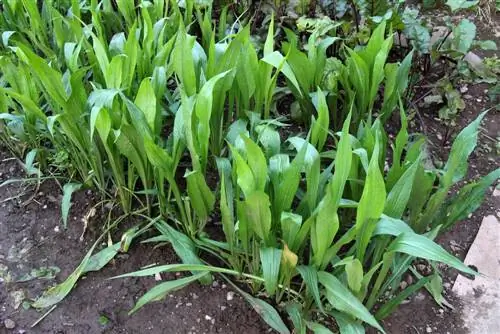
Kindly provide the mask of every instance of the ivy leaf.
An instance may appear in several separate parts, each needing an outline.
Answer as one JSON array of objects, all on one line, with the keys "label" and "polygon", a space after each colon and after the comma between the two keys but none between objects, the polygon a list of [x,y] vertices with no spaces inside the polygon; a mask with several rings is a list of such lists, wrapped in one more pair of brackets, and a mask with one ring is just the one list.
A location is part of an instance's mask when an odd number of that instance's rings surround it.
[{"label": "ivy leaf", "polygon": [[454,12],[458,10],[472,8],[470,7],[476,6],[479,2],[480,1],[458,0],[448,0],[446,3],[446,5],[450,7],[451,11]]},{"label": "ivy leaf", "polygon": [[477,41],[473,44],[483,50],[497,50],[497,46],[494,40],[484,40],[482,41]]},{"label": "ivy leaf", "polygon": [[425,54],[429,53],[431,38],[430,34],[427,28],[422,25],[422,20],[419,15],[419,10],[407,7],[404,11],[401,18],[404,25],[404,34],[410,41],[413,47],[421,54]]}]

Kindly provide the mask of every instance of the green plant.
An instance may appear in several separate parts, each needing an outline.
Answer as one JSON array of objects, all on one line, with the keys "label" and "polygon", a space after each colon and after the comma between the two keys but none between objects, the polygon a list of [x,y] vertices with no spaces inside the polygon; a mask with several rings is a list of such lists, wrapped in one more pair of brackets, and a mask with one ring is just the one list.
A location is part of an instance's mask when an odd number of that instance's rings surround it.
[{"label": "green plant", "polygon": [[[410,136],[403,104],[413,52],[400,63],[387,63],[393,40],[392,27],[399,19],[389,2],[351,3],[356,19],[361,15],[370,20],[365,27],[356,20],[357,37],[346,37],[352,27],[324,18],[299,20],[299,28],[311,34],[306,45],[290,30],[286,30],[287,40],[277,52],[275,17],[271,14],[265,40],[261,45],[252,37],[252,26],[245,17],[224,8],[215,29],[212,1],[154,1],[135,6],[135,1],[69,1],[7,2],[0,18],[3,27],[0,84],[0,137],[25,160],[25,170],[39,180],[46,161],[76,170],[68,172],[73,180],[63,186],[62,217],[65,225],[71,205],[71,194],[84,186],[96,186],[105,197],[118,198],[125,214],[103,228],[104,235],[129,215],[145,218],[145,222],[125,232],[120,241],[92,255],[101,239],[97,241],[74,272],[64,282],[48,290],[32,304],[38,308],[53,306],[67,295],[82,274],[100,269],[120,251],[126,252],[132,241],[153,227],[160,233],[145,242],[171,244],[183,263],[149,268],[122,276],[147,276],[164,271],[187,271],[193,275],[159,284],[139,299],[133,311],[195,281],[210,283],[212,273],[231,275],[251,289],[253,296],[235,286],[271,327],[282,333],[290,332],[271,302],[288,313],[297,332],[328,331],[317,318],[334,318],[341,332],[363,331],[362,322],[383,331],[378,321],[388,315],[403,299],[424,286],[430,290],[438,302],[442,302],[439,272],[423,278],[412,267],[415,257],[446,264],[470,274],[476,273],[434,243],[432,239],[477,208],[488,186],[499,177],[500,169],[448,196],[450,189],[466,175],[467,159],[476,145],[481,116],[458,135],[443,169],[429,167],[422,136]],[[283,138],[284,118],[270,119],[281,93],[292,93],[306,131]],[[449,56],[459,60],[474,43],[467,39],[445,39],[440,43]],[[399,103],[401,130],[392,144],[382,126]],[[207,223],[220,215],[223,240],[208,234]],[[410,271],[418,282],[394,296],[403,274]],[[218,260],[217,266],[205,260],[207,253]],[[360,30],[374,28],[369,40]],[[344,52],[330,58],[329,50]],[[469,26],[457,26],[457,34]]]},{"label": "green plant", "polygon": [[[408,54],[401,64],[386,63],[393,41],[392,33],[385,39],[386,24],[384,20],[375,30],[364,48],[356,51],[347,47],[345,64],[334,58],[327,59],[327,70],[325,74],[325,85],[328,90],[333,90],[331,99],[332,109],[336,111],[336,122],[344,120],[349,107],[353,105],[353,121],[352,130],[356,131],[363,120],[367,120],[369,127],[373,121],[374,105],[378,95],[381,83],[385,83],[383,102],[379,113],[384,121],[389,117],[396,106],[399,98],[405,91],[408,84],[408,75],[410,70],[413,53]],[[345,91],[341,99],[337,91]],[[334,105],[341,101],[341,106]]]},{"label": "green plant", "polygon": [[[225,242],[216,241],[201,235],[190,245],[191,255],[195,245],[219,257],[226,268],[200,264],[192,258],[183,265],[169,265],[152,268],[121,276],[145,276],[164,271],[192,271],[198,273],[188,278],[162,284],[142,297],[134,310],[152,300],[165,295],[173,289],[199,279],[202,271],[233,275],[250,285],[254,294],[261,291],[278,303],[284,299],[290,312],[299,312],[294,322],[297,330],[317,326],[312,321],[316,312],[331,315],[340,326],[359,326],[358,319],[380,329],[375,319],[384,318],[407,296],[429,283],[430,277],[420,277],[417,283],[390,300],[383,300],[380,309],[372,316],[369,312],[378,300],[397,285],[416,257],[443,262],[466,272],[473,272],[432,241],[438,233],[475,209],[486,189],[499,175],[499,169],[481,181],[465,188],[449,201],[444,200],[451,184],[459,180],[465,168],[462,162],[475,145],[478,125],[482,117],[474,122],[456,138],[445,172],[426,170],[421,150],[423,140],[409,143],[405,117],[402,112],[403,127],[395,142],[393,163],[385,177],[380,166],[385,159],[385,137],[379,119],[371,127],[365,126],[358,139],[348,136],[349,118],[345,122],[333,162],[321,172],[320,155],[312,145],[298,136],[287,139],[297,151],[294,158],[280,149],[279,141],[270,145],[255,133],[241,128],[239,136],[228,138],[233,159],[219,159],[220,191],[219,203]],[[264,318],[277,331],[286,332],[284,324],[272,317],[276,314],[266,302],[262,310]],[[172,228],[164,222],[157,226],[162,234],[150,241],[169,241],[178,249],[173,240],[186,237],[172,236]],[[465,208],[457,204],[472,193],[474,197]],[[440,187],[433,189],[435,177],[440,178]],[[431,184],[429,189],[417,185]],[[257,135],[255,142],[249,137]]]}]

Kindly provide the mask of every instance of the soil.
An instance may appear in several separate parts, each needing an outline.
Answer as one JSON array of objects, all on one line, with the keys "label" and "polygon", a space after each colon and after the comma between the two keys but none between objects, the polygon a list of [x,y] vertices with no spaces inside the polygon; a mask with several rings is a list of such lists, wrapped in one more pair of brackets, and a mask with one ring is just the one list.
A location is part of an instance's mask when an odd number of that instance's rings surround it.
[{"label": "soil", "polygon": [[[61,192],[57,183],[50,181],[41,184],[37,192],[33,193],[35,186],[22,186],[18,183],[0,188],[0,333],[144,333],[234,333],[240,331],[244,333],[266,333],[268,328],[257,313],[236,293],[230,301],[231,289],[219,280],[208,286],[193,285],[170,295],[164,300],[147,305],[131,316],[127,314],[138,299],[158,282],[152,277],[106,280],[113,276],[137,270],[146,265],[156,264],[180,263],[174,252],[168,247],[153,248],[149,245],[134,244],[127,254],[121,254],[101,271],[89,274],[78,282],[73,291],[49,314],[32,329],[31,325],[44,315],[33,309],[24,309],[22,305],[16,305],[15,293],[25,294],[26,300],[34,299],[50,286],[61,282],[75,269],[99,235],[99,223],[105,221],[104,216],[100,213],[91,219],[88,230],[80,242],[83,226],[82,220],[96,201],[91,191],[75,192],[67,230],[62,229],[60,207]],[[16,161],[0,151],[0,183],[6,180],[23,176],[22,166]],[[22,283],[14,282],[24,275],[43,266],[55,266],[61,269],[53,280],[36,279]],[[15,329],[7,330],[3,325],[7,319],[14,321]],[[174,279],[165,275],[162,279]]]}]

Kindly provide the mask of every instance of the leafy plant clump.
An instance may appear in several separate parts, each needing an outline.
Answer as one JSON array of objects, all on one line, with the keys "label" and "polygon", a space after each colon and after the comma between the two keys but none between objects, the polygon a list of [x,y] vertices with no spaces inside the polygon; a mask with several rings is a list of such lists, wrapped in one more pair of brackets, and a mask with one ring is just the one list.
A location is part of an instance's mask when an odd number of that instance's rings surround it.
[{"label": "leafy plant clump", "polygon": [[[125,232],[120,242],[109,242],[109,246],[95,253],[100,238],[66,281],[50,289],[32,304],[37,308],[51,307],[65,298],[82,274],[102,269],[118,252],[124,252],[147,231],[156,230],[158,235],[143,242],[170,244],[184,263],[152,267],[119,276],[148,276],[167,271],[187,272],[184,278],[160,283],[139,299],[131,312],[193,282],[210,283],[215,272],[231,282],[245,283],[243,290],[234,285],[270,326],[279,332],[330,332],[319,319],[333,319],[341,333],[364,332],[365,323],[383,332],[379,321],[389,315],[406,297],[426,287],[440,304],[444,301],[437,262],[471,274],[477,274],[432,240],[478,208],[488,187],[500,177],[500,169],[460,189],[454,196],[448,192],[466,176],[468,159],[476,145],[482,114],[456,137],[446,164],[440,169],[430,163],[424,135],[409,133],[405,106],[413,59],[420,51],[418,47],[394,61],[394,29],[419,30],[415,19],[396,20],[400,9],[382,1],[371,6],[357,2],[349,3],[349,13],[335,9],[338,22],[322,16],[316,18],[296,17],[292,26],[271,12],[259,29],[254,25],[258,18],[235,5],[209,1],[91,1],[4,2],[0,19],[3,34],[0,55],[0,139],[15,154],[24,158],[27,172],[38,179],[54,173],[68,180],[63,188],[62,221],[66,228],[72,193],[88,186],[99,190],[104,203],[117,201],[125,215],[102,226],[103,236],[130,214],[142,218],[144,222]],[[449,57],[461,59],[473,44],[455,39],[459,36],[440,42]],[[399,112],[400,127],[394,141],[387,134],[385,124]],[[427,260],[434,269],[430,276],[421,276],[414,267],[416,258]],[[462,107],[453,101],[453,88],[443,84],[451,115]],[[397,290],[405,273],[415,276],[415,283],[402,291]],[[312,1],[287,7],[306,15],[314,5]],[[292,319],[287,324],[278,311]],[[331,10],[326,3],[321,10]]]}]

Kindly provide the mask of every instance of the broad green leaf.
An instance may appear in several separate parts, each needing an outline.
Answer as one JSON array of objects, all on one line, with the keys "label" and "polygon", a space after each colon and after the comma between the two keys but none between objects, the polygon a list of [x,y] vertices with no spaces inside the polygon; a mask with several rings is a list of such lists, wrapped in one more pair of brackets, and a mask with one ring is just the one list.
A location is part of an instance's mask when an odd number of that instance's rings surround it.
[{"label": "broad green leaf", "polygon": [[103,143],[106,143],[111,129],[111,119],[108,110],[105,108],[97,107],[93,107],[91,111],[90,120],[90,138],[93,139],[95,128],[97,128],[99,136],[100,136]]},{"label": "broad green leaf", "polygon": [[315,322],[309,322],[308,321],[307,326],[314,334],[333,334],[333,332],[326,327],[319,323]]},{"label": "broad green leaf", "polygon": [[197,97],[195,107],[195,112],[199,123],[196,132],[201,151],[199,154],[202,160],[202,169],[206,165],[208,156],[208,150],[210,138],[210,121],[212,114],[212,110],[213,98],[216,93],[214,88],[218,81],[225,77],[230,71],[226,71],[213,77],[203,85]]},{"label": "broad green leaf", "polygon": [[[299,231],[302,224],[302,216],[289,212],[282,212],[280,218],[282,238],[287,245],[293,245],[296,237]],[[294,251],[294,249],[291,250]]]},{"label": "broad green leaf", "polygon": [[249,197],[251,193],[255,190],[256,184],[255,178],[253,173],[249,166],[238,152],[234,147],[230,145],[230,147],[233,157],[236,168],[237,182],[238,185],[242,190],[245,197]]},{"label": "broad green leaf", "polygon": [[287,304],[285,308],[287,313],[289,317],[292,321],[294,328],[294,333],[297,334],[306,334],[307,329],[304,317],[302,313],[302,306],[300,303],[296,302],[291,302]]},{"label": "broad green leaf", "polygon": [[363,268],[361,263],[358,259],[354,259],[345,265],[345,269],[347,276],[347,280],[349,288],[354,292],[358,292],[360,291],[363,278]]},{"label": "broad green leaf", "polygon": [[157,107],[157,100],[150,78],[145,78],[141,83],[136,97],[134,103],[144,114],[146,121],[150,128],[152,133],[158,133],[160,125],[160,114]]},{"label": "broad green leaf", "polygon": [[196,77],[192,52],[195,41],[195,37],[188,35],[184,25],[181,21],[179,28],[172,56],[174,69],[182,84],[182,89],[186,92],[187,96],[193,96],[197,91]]},{"label": "broad green leaf", "polygon": [[458,25],[453,28],[453,36],[443,43],[443,47],[447,48],[451,52],[459,52],[463,56],[469,52],[473,44],[474,40],[476,36],[476,27],[474,23],[467,19],[462,19]]},{"label": "broad green leaf", "polygon": [[293,137],[286,140],[289,142],[293,145],[297,152],[299,152],[303,149],[305,148],[304,162],[306,166],[306,170],[310,170],[319,159],[320,157],[318,152],[315,147],[308,142],[304,139],[299,137]]},{"label": "broad green leaf", "polygon": [[356,219],[356,228],[358,232],[357,239],[357,258],[363,262],[366,249],[368,245],[375,227],[375,223],[380,217],[384,209],[386,197],[385,183],[379,167],[379,150],[380,144],[378,138],[371,158],[362,195],[358,207]]},{"label": "broad green leaf", "polygon": [[61,204],[61,210],[63,222],[64,227],[66,228],[67,226],[67,222],[70,209],[72,205],[71,200],[72,194],[76,191],[80,189],[82,185],[78,183],[68,183],[64,185],[63,190],[63,196]]},{"label": "broad green leaf", "polygon": [[247,301],[262,318],[269,326],[281,334],[290,334],[290,331],[284,323],[277,311],[269,304],[261,299],[255,298],[239,289],[239,291]]},{"label": "broad green leaf", "polygon": [[317,93],[317,105],[315,106],[318,114],[318,118],[314,120],[312,125],[311,132],[311,144],[315,146],[320,153],[323,149],[324,145],[326,141],[329,130],[329,112],[328,107],[325,96],[321,89],[318,86]]},{"label": "broad green leaf", "polygon": [[456,195],[445,203],[445,207],[441,212],[443,213],[434,219],[436,224],[443,224],[444,228],[448,228],[457,222],[465,219],[479,207],[484,199],[485,194],[488,188],[496,181],[500,178],[500,168],[493,171],[476,182],[468,184],[458,191]]},{"label": "broad green leaf", "polygon": [[453,143],[449,157],[444,169],[445,173],[442,179],[442,183],[446,187],[450,186],[463,178],[466,174],[468,166],[467,162],[468,158],[477,145],[477,141],[480,124],[487,112],[483,112],[472,122],[458,134]]},{"label": "broad green leaf", "polygon": [[378,93],[379,87],[384,77],[384,69],[386,61],[394,39],[390,36],[380,45],[380,49],[376,55],[374,61],[373,66],[373,70],[371,78],[370,98],[374,99]]},{"label": "broad green leaf", "polygon": [[[234,201],[232,182],[231,184],[230,169],[229,171],[229,175],[220,172],[221,183],[220,190],[220,205],[221,217],[223,228],[226,238],[226,240],[231,247],[234,243],[235,224],[234,219],[234,214],[233,199]],[[216,161],[219,167],[219,160]]]},{"label": "broad green leaf", "polygon": [[373,233],[374,236],[381,235],[387,235],[398,236],[403,233],[414,233],[413,229],[407,224],[404,221],[386,216],[383,216],[377,223],[375,229]]},{"label": "broad green leaf", "polygon": [[414,183],[416,172],[420,164],[420,159],[419,159],[411,165],[396,183],[387,196],[384,212],[385,214],[394,218],[401,218],[405,211],[409,199],[412,191],[412,187]]},{"label": "broad green leaf", "polygon": [[174,170],[174,162],[172,156],[164,149],[155,144],[153,140],[148,138],[144,138],[144,146],[148,159],[153,166],[158,169],[162,170],[165,174],[170,176],[173,180]]},{"label": "broad green leaf", "polygon": [[355,321],[351,318],[342,313],[333,311],[334,312],[331,312],[335,319],[339,328],[340,332],[340,334],[365,334],[365,329],[363,325],[357,321]]},{"label": "broad green leaf", "polygon": [[264,48],[263,50],[264,56],[268,56],[267,55],[272,53],[274,48],[274,12],[271,17],[271,20],[269,26],[266,40],[264,44]]},{"label": "broad green leaf", "polygon": [[454,12],[461,9],[467,9],[477,5],[479,2],[480,1],[468,0],[448,0],[446,3],[446,5],[450,7],[451,11]]},{"label": "broad green leaf", "polygon": [[261,262],[265,287],[266,291],[269,296],[273,296],[275,294],[278,283],[279,274],[281,259],[282,251],[279,249],[273,248],[267,247],[269,248],[260,248],[260,260]]},{"label": "broad green leaf", "polygon": [[99,252],[91,256],[88,261],[84,268],[83,273],[91,272],[100,270],[108,263],[113,259],[120,249],[120,243],[116,243],[103,249]]},{"label": "broad green leaf", "polygon": [[402,233],[392,242],[388,248],[389,251],[404,253],[416,257],[423,258],[429,260],[441,262],[465,273],[473,275],[477,275],[477,272],[464,265],[460,260],[446,252],[443,248],[425,236],[414,233]]},{"label": "broad green leaf", "polygon": [[266,55],[262,59],[262,61],[276,68],[280,72],[284,74],[287,79],[291,82],[299,94],[303,94],[301,92],[300,86],[291,67],[287,62],[285,57],[278,51],[273,52]]},{"label": "broad green leaf", "polygon": [[359,300],[334,276],[326,272],[319,272],[318,274],[319,282],[325,287],[327,299],[334,308],[340,311],[355,317],[371,325],[383,333],[386,333],[376,320]]},{"label": "broad green leaf", "polygon": [[43,295],[36,299],[32,306],[38,309],[46,308],[55,305],[61,301],[70,293],[80,276],[87,272],[101,270],[117,253],[119,248],[119,244],[115,244],[108,247],[93,255],[92,254],[95,248],[99,244],[100,240],[99,238],[87,253],[82,261],[72,274],[67,277],[65,281],[55,286],[50,288],[43,293]]},{"label": "broad green leaf", "polygon": [[311,266],[300,265],[296,267],[306,285],[309,295],[310,293],[313,297],[317,307],[323,312],[324,311],[322,302],[321,301],[320,294],[318,286],[318,273],[316,269]]},{"label": "broad green leaf", "polygon": [[481,41],[477,41],[475,44],[480,48],[483,50],[497,50],[497,46],[495,41],[491,40],[483,40]]},{"label": "broad green leaf", "polygon": [[[196,254],[196,250],[195,246],[193,242],[189,237],[173,228],[165,222],[161,221],[155,224],[156,227],[169,241],[177,254],[185,264],[201,265],[202,263],[198,256]],[[200,278],[200,282],[204,284],[209,284],[212,280],[210,276],[206,275],[202,275]],[[192,271],[193,275],[197,275],[197,271]]]},{"label": "broad green leaf", "polygon": [[255,191],[248,196],[244,202],[245,214],[247,218],[250,228],[266,243],[269,241],[271,228],[271,218],[270,203],[268,195],[262,191]]},{"label": "broad green leaf", "polygon": [[203,221],[207,220],[214,207],[215,201],[215,197],[210,189],[207,184],[205,178],[200,171],[194,171],[186,173],[185,177],[187,181],[187,189],[190,200],[194,210],[197,216]]},{"label": "broad green leaf", "polygon": [[181,289],[190,284],[195,282],[195,281],[204,279],[204,277],[208,275],[208,272],[203,272],[191,276],[171,281],[164,282],[157,285],[151,289],[138,300],[134,307],[129,313],[130,314],[135,312],[146,304],[153,301],[158,301],[164,298],[171,292]]},{"label": "broad green leaf", "polygon": [[253,177],[255,181],[255,185],[254,186],[256,190],[263,191],[265,187],[267,180],[267,164],[265,156],[260,147],[254,142],[246,136],[242,136],[245,143],[245,146],[248,164],[253,174]]}]

